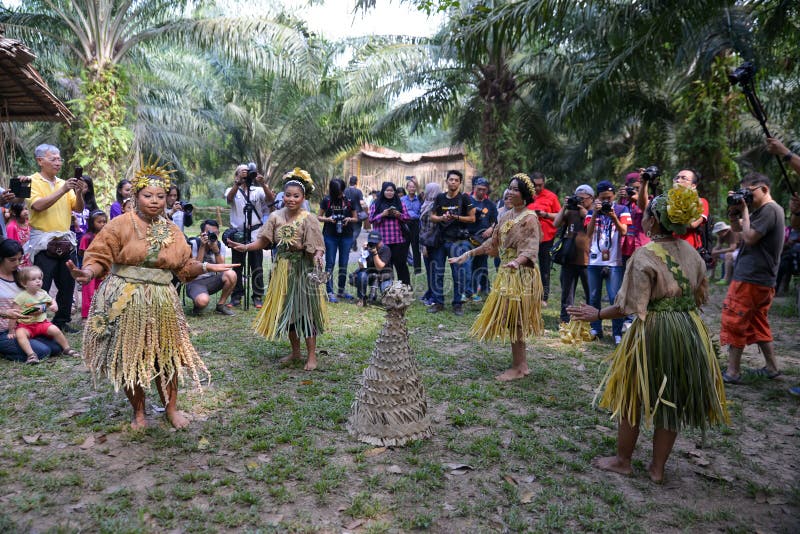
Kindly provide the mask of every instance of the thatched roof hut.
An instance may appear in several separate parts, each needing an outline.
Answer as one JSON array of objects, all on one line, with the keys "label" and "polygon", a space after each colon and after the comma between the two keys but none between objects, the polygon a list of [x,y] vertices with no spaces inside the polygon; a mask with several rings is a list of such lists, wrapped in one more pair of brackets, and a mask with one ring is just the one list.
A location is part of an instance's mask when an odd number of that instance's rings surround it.
[{"label": "thatched roof hut", "polygon": [[379,190],[383,181],[391,181],[400,186],[404,186],[406,177],[415,176],[421,187],[430,182],[438,182],[444,186],[447,171],[453,169],[461,171],[464,175],[467,187],[471,184],[471,180],[477,173],[476,168],[469,162],[463,146],[447,147],[424,153],[402,153],[383,147],[365,144],[352,156],[345,160],[343,171],[345,179],[353,175],[359,177],[359,184],[362,191]]},{"label": "thatched roof hut", "polygon": [[33,68],[32,63],[36,56],[27,46],[17,40],[4,37],[0,33],[0,122],[55,121],[70,122],[74,117],[67,107],[53,94],[39,73]]}]

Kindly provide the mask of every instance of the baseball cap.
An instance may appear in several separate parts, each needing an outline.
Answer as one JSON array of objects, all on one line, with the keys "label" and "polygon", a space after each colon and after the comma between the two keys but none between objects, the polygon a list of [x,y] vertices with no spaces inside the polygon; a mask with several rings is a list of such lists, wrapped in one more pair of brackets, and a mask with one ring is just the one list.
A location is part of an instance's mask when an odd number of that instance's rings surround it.
[{"label": "baseball cap", "polygon": [[489,187],[489,183],[487,179],[483,177],[478,177],[474,179],[472,183],[474,188],[475,187],[480,186],[484,186]]},{"label": "baseball cap", "polygon": [[576,189],[574,194],[577,195],[581,194],[588,195],[594,197],[594,191],[590,186],[586,184],[579,185]]},{"label": "baseball cap", "polygon": [[712,229],[712,235],[716,235],[721,232],[730,229],[730,226],[724,222],[720,221],[716,223],[715,223]]},{"label": "baseball cap", "polygon": [[597,194],[607,191],[615,192],[615,188],[611,182],[606,180],[605,180],[598,182],[596,190],[597,189]]},{"label": "baseball cap", "polygon": [[380,242],[382,238],[380,233],[376,231],[371,231],[368,235],[367,243],[370,244],[376,244]]},{"label": "baseball cap", "polygon": [[628,186],[633,183],[637,182],[641,180],[640,173],[636,172],[631,172],[626,175],[625,183],[627,187]]}]

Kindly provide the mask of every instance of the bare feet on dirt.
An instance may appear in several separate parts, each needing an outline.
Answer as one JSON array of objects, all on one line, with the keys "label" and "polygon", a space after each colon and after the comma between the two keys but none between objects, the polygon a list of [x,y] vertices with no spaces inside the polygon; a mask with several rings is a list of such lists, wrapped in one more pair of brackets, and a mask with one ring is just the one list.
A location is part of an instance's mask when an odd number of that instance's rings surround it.
[{"label": "bare feet on dirt", "polygon": [[624,475],[628,475],[632,474],[632,469],[630,461],[621,460],[618,456],[610,456],[608,457],[595,457],[591,462],[593,466],[599,469],[613,472]]},{"label": "bare feet on dirt", "polygon": [[173,411],[169,411],[165,414],[167,418],[173,426],[173,427],[177,429],[181,429],[185,428],[189,425],[190,421],[184,412],[177,410]]},{"label": "bare feet on dirt", "polygon": [[294,361],[302,359],[300,358],[302,357],[298,354],[299,355],[293,354],[289,355],[279,359],[279,363],[285,365],[290,364]]},{"label": "bare feet on dirt", "polygon": [[657,468],[651,463],[648,468],[648,471],[651,481],[657,484],[662,484],[664,481],[664,468]]},{"label": "bare feet on dirt", "polygon": [[135,413],[133,418],[131,422],[131,429],[135,431],[144,430],[147,426],[146,418],[144,412],[139,413]]},{"label": "bare feet on dirt", "polygon": [[306,364],[303,369],[307,371],[312,371],[316,369],[318,364],[317,363],[316,356],[314,355],[310,355]]},{"label": "bare feet on dirt", "polygon": [[511,381],[523,378],[529,374],[530,374],[530,370],[527,367],[523,369],[512,368],[495,377],[497,381]]}]

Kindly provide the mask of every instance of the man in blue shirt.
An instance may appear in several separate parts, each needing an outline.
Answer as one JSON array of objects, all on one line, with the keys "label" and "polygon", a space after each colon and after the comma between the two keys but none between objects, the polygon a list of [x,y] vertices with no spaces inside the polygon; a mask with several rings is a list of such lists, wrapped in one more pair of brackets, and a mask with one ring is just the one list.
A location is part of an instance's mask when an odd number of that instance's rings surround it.
[{"label": "man in blue shirt", "polygon": [[[468,226],[471,243],[476,246],[490,237],[497,222],[498,213],[496,204],[488,198],[490,189],[488,180],[480,176],[473,179],[473,188],[472,203],[475,208],[475,222]],[[482,294],[487,295],[490,289],[488,270],[488,255],[477,255],[470,258],[466,264],[467,276],[467,296],[471,295],[474,301],[479,302]]]},{"label": "man in blue shirt", "polygon": [[421,264],[421,258],[419,242],[420,224],[421,199],[417,194],[418,188],[418,184],[414,176],[406,176],[406,187],[407,195],[401,197],[401,201],[409,215],[410,219],[407,223],[411,233],[409,253],[413,256],[412,261],[415,275],[422,273]]}]

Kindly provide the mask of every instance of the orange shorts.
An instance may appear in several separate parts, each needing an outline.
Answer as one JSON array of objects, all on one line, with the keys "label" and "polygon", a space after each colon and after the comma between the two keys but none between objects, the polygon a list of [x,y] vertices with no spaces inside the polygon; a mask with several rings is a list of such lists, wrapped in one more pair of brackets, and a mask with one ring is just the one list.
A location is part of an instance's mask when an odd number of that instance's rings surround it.
[{"label": "orange shorts", "polygon": [[748,345],[760,342],[768,342],[773,340],[767,317],[775,292],[775,288],[732,280],[722,307],[720,341],[721,346],[728,345],[739,348],[743,348]]},{"label": "orange shorts", "polygon": [[25,324],[27,323],[18,323],[16,328],[23,328],[29,332],[29,338],[32,338],[40,336],[47,336],[47,329],[53,324],[49,321],[45,320],[45,321],[37,323]]}]

